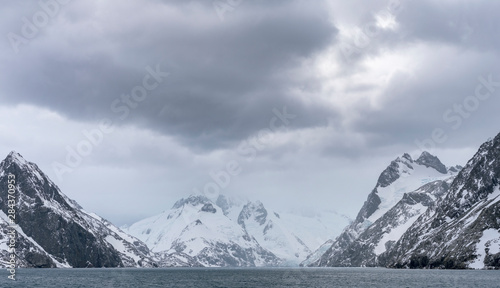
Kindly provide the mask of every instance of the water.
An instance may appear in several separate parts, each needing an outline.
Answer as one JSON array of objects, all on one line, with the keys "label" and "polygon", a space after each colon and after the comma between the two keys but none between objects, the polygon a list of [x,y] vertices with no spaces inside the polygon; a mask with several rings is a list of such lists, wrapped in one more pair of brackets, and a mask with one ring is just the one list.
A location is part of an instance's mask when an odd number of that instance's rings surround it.
[{"label": "water", "polygon": [[195,288],[212,287],[328,287],[473,287],[500,287],[500,271],[464,270],[397,270],[378,268],[299,268],[294,269],[284,268],[266,269],[257,268],[253,269],[241,268],[228,269],[224,268],[180,268],[158,269],[18,269],[16,273],[17,282],[6,278],[9,274],[4,268],[0,274],[0,287],[97,287],[101,288],[114,287],[191,287]]}]

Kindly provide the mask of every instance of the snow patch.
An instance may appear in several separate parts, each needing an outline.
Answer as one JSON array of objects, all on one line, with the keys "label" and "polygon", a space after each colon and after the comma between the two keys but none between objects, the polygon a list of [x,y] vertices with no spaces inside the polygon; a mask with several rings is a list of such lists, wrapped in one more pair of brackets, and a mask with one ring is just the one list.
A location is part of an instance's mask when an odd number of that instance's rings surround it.
[{"label": "snow patch", "polygon": [[386,251],[386,247],[385,244],[389,241],[398,241],[401,237],[418,218],[427,208],[420,203],[419,203],[411,207],[413,211],[414,216],[406,220],[406,222],[401,223],[399,226],[392,228],[389,232],[384,234],[384,235],[375,248],[373,252],[377,255],[379,255]]},{"label": "snow patch", "polygon": [[476,246],[477,257],[473,263],[469,264],[469,268],[477,269],[481,269],[485,268],[484,265],[484,261],[486,254],[492,255],[500,252],[500,232],[495,229],[488,229],[483,231],[483,234]]}]

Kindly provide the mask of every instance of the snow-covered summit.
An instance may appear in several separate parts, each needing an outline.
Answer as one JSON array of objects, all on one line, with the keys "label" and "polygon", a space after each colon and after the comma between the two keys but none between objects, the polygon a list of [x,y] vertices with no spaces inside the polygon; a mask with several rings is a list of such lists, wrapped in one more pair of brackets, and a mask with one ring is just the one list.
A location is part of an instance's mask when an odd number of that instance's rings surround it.
[{"label": "snow-covered summit", "polygon": [[382,172],[373,191],[369,194],[368,198],[357,217],[358,224],[362,224],[366,219],[369,222],[362,225],[366,227],[375,221],[392,207],[403,197],[404,193],[412,191],[427,183],[438,180],[443,180],[457,175],[458,169],[447,169],[445,165],[435,156],[425,150],[417,160],[413,160],[410,155],[406,153],[392,161],[388,167]]},{"label": "snow-covered summit", "polygon": [[[252,201],[236,196],[221,195],[214,201],[202,195],[192,195],[176,202],[171,209],[152,217],[147,218],[131,225],[126,231],[145,242],[156,253],[186,257],[192,259],[201,266],[296,266],[325,241],[330,237],[335,236],[336,231],[347,224],[349,220],[340,215],[325,212],[324,217],[304,217],[295,213],[278,213],[269,209],[260,201]],[[224,251],[229,247],[237,252],[228,254]]]},{"label": "snow-covered summit", "polygon": [[205,196],[199,195],[192,195],[176,202],[171,209],[152,217],[147,218],[131,225],[126,231],[145,242],[154,252],[187,257],[192,259],[202,266],[276,266],[282,261],[271,252],[261,247],[257,241],[249,235],[244,228],[224,214],[224,210]]},{"label": "snow-covered summit", "polygon": [[446,167],[439,159],[439,158],[433,155],[426,151],[423,151],[421,155],[415,162],[420,165],[424,165],[424,166],[433,168],[437,171],[443,174],[444,174],[448,173],[448,169]]},{"label": "snow-covered summit", "polygon": [[400,201],[402,200],[406,193],[411,192],[428,183],[439,180],[443,181],[456,176],[458,169],[448,169],[436,156],[424,151],[416,161],[407,152],[393,160],[380,175],[374,188],[368,196],[356,218],[335,240],[331,246],[321,257],[321,259],[309,259],[307,264],[323,266],[335,259],[346,249],[367,229]]},{"label": "snow-covered summit", "polygon": [[[463,168],[459,166],[447,168],[445,173],[444,165],[434,156],[424,152],[415,162],[409,157],[399,158],[392,162],[383,180],[375,188],[369,197],[373,208],[372,213],[367,213],[366,203],[353,225],[348,226],[319,259],[309,265],[316,266],[377,266],[403,268],[478,269],[498,269],[500,256],[500,227],[499,222],[500,212],[500,133],[494,138],[485,142]],[[388,188],[393,187],[401,181],[402,169],[406,170],[411,167],[412,172],[403,182],[410,187],[417,182],[413,179],[415,175],[423,175],[422,171],[434,170],[446,178],[433,177],[426,179],[418,189],[403,193],[403,197],[394,205],[385,211],[384,202],[391,203],[385,197],[398,194],[386,192]]]}]

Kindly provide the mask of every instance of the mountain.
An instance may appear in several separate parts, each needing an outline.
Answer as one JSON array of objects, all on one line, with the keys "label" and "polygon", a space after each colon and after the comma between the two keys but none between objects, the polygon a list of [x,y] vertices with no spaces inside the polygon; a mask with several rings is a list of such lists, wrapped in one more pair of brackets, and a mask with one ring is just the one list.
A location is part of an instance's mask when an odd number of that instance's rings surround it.
[{"label": "mountain", "polygon": [[282,266],[297,265],[301,260],[306,258],[311,252],[310,248],[296,235],[285,226],[278,213],[269,213],[261,202],[250,202],[242,208],[238,218],[238,223],[266,249],[273,252],[278,258],[285,260]]},{"label": "mountain", "polygon": [[236,266],[250,267],[257,266],[277,266],[281,260],[271,252],[265,249],[239,225],[226,216],[223,209],[204,196],[199,196],[192,195],[186,199],[182,199],[175,203],[171,210],[138,222],[130,226],[127,231],[145,242],[156,253],[170,255],[176,255],[188,259],[197,266],[213,267]]},{"label": "mountain", "polygon": [[[306,211],[279,213],[269,210],[261,202],[222,196],[213,201],[203,196],[192,196],[178,201],[170,210],[139,222],[126,229],[122,230],[95,214],[86,211],[74,201],[70,199],[33,163],[26,161],[19,153],[11,152],[0,164],[0,266],[7,267],[11,256],[10,238],[15,238],[17,267],[189,267],[202,266],[206,267],[235,266],[251,267],[258,266],[296,266],[323,242],[339,233],[339,229],[348,223],[349,219],[332,211],[310,213]],[[15,198],[9,191],[9,182],[15,181]],[[15,221],[11,220],[13,211],[15,211]]]},{"label": "mountain", "polygon": [[380,264],[390,267],[431,268],[500,268],[500,140],[500,133],[494,138],[484,143],[452,182],[448,191],[441,201],[428,210],[411,225],[393,246],[381,255]]},{"label": "mountain", "polygon": [[[190,259],[192,265],[212,267],[217,266],[296,266],[324,241],[333,235],[334,231],[348,223],[348,219],[340,215],[326,212],[322,215],[314,215],[304,216],[300,213],[277,213],[266,208],[262,202],[243,199],[221,195],[216,200],[211,200],[201,195],[192,195],[188,198],[179,200],[171,209],[160,214],[135,223],[125,229],[129,233],[142,240],[157,254]],[[332,222],[341,222],[335,227]],[[324,217],[329,220],[323,222]]]},{"label": "mountain", "polygon": [[[456,166],[447,168],[438,158],[427,152],[423,152],[418,159],[414,160],[406,153],[392,161],[388,167],[380,174],[377,183],[360,210],[356,218],[333,242],[322,245],[319,250],[309,257],[302,265],[315,266],[376,266],[378,254],[382,253],[390,243],[396,240],[398,234],[402,234],[405,228],[413,222],[436,198],[441,197],[442,191],[436,187],[446,186],[462,167]],[[421,191],[414,190],[428,183]],[[329,244],[329,248],[325,249]]]},{"label": "mountain", "polygon": [[334,258],[329,259],[328,266],[357,267],[369,266],[373,267],[380,266],[380,255],[391,248],[401,237],[402,235],[428,208],[433,206],[446,192],[453,177],[446,180],[439,180],[426,184],[413,192],[405,193],[402,199],[394,206],[372,224],[365,230],[344,249],[335,254]]},{"label": "mountain", "polygon": [[[104,219],[92,213],[87,212],[75,202],[62,193],[58,187],[40,170],[36,164],[26,161],[21,155],[12,151],[0,164],[0,265],[6,267],[10,258],[9,243],[12,234],[15,234],[17,267],[152,267],[157,266],[157,261],[144,243],[137,239],[127,234]],[[14,194],[10,193],[8,184],[14,181],[16,189]],[[15,225],[10,225],[11,215],[15,215]]]}]

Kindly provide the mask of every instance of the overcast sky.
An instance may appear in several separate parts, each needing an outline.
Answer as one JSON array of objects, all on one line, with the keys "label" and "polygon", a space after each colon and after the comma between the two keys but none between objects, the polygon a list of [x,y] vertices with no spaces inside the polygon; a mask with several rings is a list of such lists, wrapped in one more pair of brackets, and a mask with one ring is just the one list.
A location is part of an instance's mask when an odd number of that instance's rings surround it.
[{"label": "overcast sky", "polygon": [[245,195],[279,209],[303,206],[334,210],[354,217],[382,171],[394,158],[406,152],[417,158],[424,148],[437,156],[447,165],[465,164],[481,143],[500,132],[500,72],[499,53],[500,1],[418,1],[414,0],[388,1],[254,1],[250,0],[148,1],[47,0],[35,1],[3,1],[0,13],[0,123],[0,154],[5,156],[13,149],[39,166],[65,193],[83,206],[118,225],[127,224],[170,208],[176,200],[198,191],[212,197],[218,193]]}]

